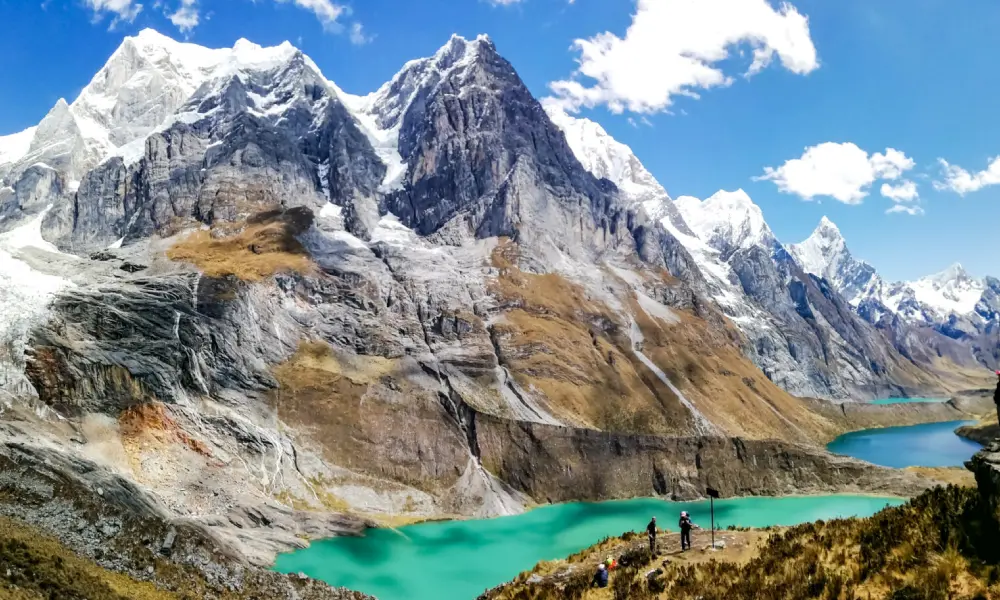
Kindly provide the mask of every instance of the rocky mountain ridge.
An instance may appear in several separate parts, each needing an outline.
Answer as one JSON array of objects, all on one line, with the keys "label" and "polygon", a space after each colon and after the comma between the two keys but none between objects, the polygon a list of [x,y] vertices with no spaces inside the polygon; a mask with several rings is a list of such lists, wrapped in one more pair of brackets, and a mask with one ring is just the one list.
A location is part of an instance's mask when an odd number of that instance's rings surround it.
[{"label": "rocky mountain ridge", "polygon": [[[507,514],[548,498],[604,499],[648,492],[693,498],[708,472],[726,473],[734,493],[844,489],[913,492],[927,481],[827,455],[815,445],[843,431],[845,423],[792,394],[843,399],[965,387],[975,376],[953,372],[928,357],[902,355],[886,335],[859,317],[828,281],[807,275],[772,234],[745,193],[674,202],[625,146],[575,117],[546,112],[488,38],[451,38],[434,56],[409,62],[391,81],[366,98],[345,94],[291,44],[264,49],[243,40],[228,50],[197,49],[147,32],[126,40],[85,93],[103,101],[73,101],[42,138],[64,144],[12,159],[0,170],[0,278],[13,284],[0,292],[3,334],[3,418],[17,424],[18,433],[0,436],[9,447],[38,446],[75,457],[74,470],[102,469],[145,490],[163,514],[206,529],[259,565],[302,535],[335,535],[339,522],[315,517],[348,511],[370,520]],[[171,92],[157,123],[134,122],[136,85],[151,81]],[[615,476],[585,489],[595,475],[582,467],[557,478],[545,476],[562,464],[593,465],[626,451],[631,458]],[[84,112],[107,132],[105,146],[79,132]],[[741,210],[744,220],[719,222],[710,218],[715,203]]]},{"label": "rocky mountain ridge", "polygon": [[[884,280],[871,265],[854,257],[836,225],[824,217],[812,235],[803,243],[790,245],[789,249],[807,272],[827,279],[850,303],[865,320],[888,332],[892,338],[918,340],[917,344],[933,346],[939,355],[954,356],[959,362],[995,369],[1000,362],[998,351],[1000,327],[999,280],[989,276],[977,279],[968,274],[962,266],[956,263],[943,271],[911,282],[890,283]],[[916,350],[904,342],[899,350],[907,355]]]}]

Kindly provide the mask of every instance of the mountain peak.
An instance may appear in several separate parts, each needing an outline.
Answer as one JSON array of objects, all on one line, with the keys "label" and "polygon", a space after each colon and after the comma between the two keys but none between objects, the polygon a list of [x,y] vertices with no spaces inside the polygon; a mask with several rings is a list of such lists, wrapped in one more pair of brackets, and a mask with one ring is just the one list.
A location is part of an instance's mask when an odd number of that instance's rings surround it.
[{"label": "mountain peak", "polygon": [[973,279],[960,263],[956,262],[945,269],[939,272],[926,277],[925,280],[936,284],[943,285],[953,282],[963,281]]},{"label": "mountain peak", "polygon": [[838,228],[828,217],[823,216],[818,225],[808,238],[801,243],[788,245],[789,252],[794,256],[801,267],[808,273],[829,279],[835,283],[836,275],[839,271],[850,268],[854,261],[846,247],[846,243]]},{"label": "mountain peak", "polygon": [[901,290],[911,290],[914,299],[941,315],[972,313],[986,288],[985,281],[972,277],[960,263],[954,263],[942,271],[900,286]]},{"label": "mountain peak", "polygon": [[669,199],[667,192],[640,162],[629,146],[616,140],[598,123],[586,118],[568,115],[559,104],[548,99],[542,99],[542,105],[551,121],[562,130],[571,149],[579,162],[596,177],[607,179],[616,185],[631,201],[638,202],[654,201],[658,204]]},{"label": "mountain peak", "polygon": [[433,58],[434,63],[438,68],[446,69],[465,61],[473,61],[485,50],[495,52],[495,47],[489,37],[481,34],[471,41],[457,34],[453,34],[448,41],[435,54]]},{"label": "mountain peak", "polygon": [[824,215],[821,219],[815,231],[818,232],[825,232],[834,233],[840,236],[840,231],[836,224]]},{"label": "mountain peak", "polygon": [[741,187],[732,192],[721,189],[704,201],[704,203],[717,209],[729,212],[737,212],[748,217],[753,217],[755,221],[759,221],[758,225],[766,226],[763,221],[763,215],[759,206],[755,204],[748,194]]},{"label": "mountain peak", "polygon": [[776,239],[764,219],[760,207],[756,205],[743,189],[732,191],[720,190],[704,201],[688,196],[679,197],[675,202],[684,219],[693,231],[703,240],[721,250],[725,247],[746,248],[753,246],[770,246],[775,243]]},{"label": "mountain peak", "polygon": [[177,43],[175,40],[167,36],[152,28],[147,27],[141,30],[140,32],[133,36],[127,36],[124,40],[132,40],[139,41],[145,44],[153,44],[168,45]]}]

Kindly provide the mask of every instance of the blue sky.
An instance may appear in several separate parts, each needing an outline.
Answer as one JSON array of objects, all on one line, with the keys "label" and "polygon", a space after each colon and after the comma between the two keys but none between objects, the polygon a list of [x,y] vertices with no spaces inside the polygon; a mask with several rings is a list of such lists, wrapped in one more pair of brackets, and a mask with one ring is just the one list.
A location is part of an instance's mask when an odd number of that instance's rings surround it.
[{"label": "blue sky", "polygon": [[[1000,52],[1000,4],[992,0],[793,0],[790,12],[764,0],[703,0],[686,10],[675,0],[508,0],[500,6],[487,0],[371,0],[348,5],[332,0],[145,0],[137,13],[137,0],[0,0],[0,82],[0,136],[36,124],[60,96],[72,100],[126,35],[147,27],[209,47],[231,46],[240,36],[268,46],[287,39],[302,48],[342,89],[366,94],[391,77],[405,61],[432,53],[453,34],[488,33],[537,97],[553,96],[552,82],[577,81],[577,92],[561,95],[568,106],[601,123],[618,140],[628,144],[672,195],[709,196],[717,190],[743,187],[760,206],[781,241],[800,242],[825,214],[838,224],[856,255],[871,262],[889,279],[913,279],[960,261],[975,275],[1000,274],[1000,161],[987,170],[1000,151],[1000,120],[995,117],[1000,82],[994,65]],[[590,44],[594,54],[585,59],[573,40],[592,40],[606,31],[611,50]],[[755,46],[772,60],[749,77]],[[703,86],[707,70],[728,78],[728,85]],[[693,51],[704,58],[692,66],[673,59]],[[607,77],[604,85],[574,70]],[[677,92],[684,82],[698,97]],[[883,183],[898,201],[882,196]]]}]

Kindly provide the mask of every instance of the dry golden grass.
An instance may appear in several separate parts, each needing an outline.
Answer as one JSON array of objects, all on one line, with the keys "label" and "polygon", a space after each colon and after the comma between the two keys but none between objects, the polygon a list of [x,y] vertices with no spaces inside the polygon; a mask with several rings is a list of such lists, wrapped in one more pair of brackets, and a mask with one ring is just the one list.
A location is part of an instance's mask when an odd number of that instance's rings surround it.
[{"label": "dry golden grass", "polygon": [[689,430],[688,414],[668,387],[664,385],[634,357],[628,335],[628,323],[603,303],[590,298],[582,288],[557,274],[526,274],[516,267],[517,246],[505,241],[493,253],[493,263],[499,270],[499,276],[490,283],[490,291],[507,310],[503,320],[493,325],[493,336],[498,343],[501,362],[506,365],[523,388],[542,392],[547,408],[563,421],[579,426],[608,430],[656,434],[679,434]]},{"label": "dry golden grass", "polygon": [[234,276],[245,281],[255,281],[267,278],[277,273],[290,271],[305,274],[314,272],[316,267],[305,250],[295,237],[307,228],[312,218],[307,209],[292,209],[285,211],[273,211],[255,215],[243,223],[231,224],[224,223],[215,225],[211,230],[197,230],[183,238],[167,251],[167,256],[173,260],[191,263],[207,275],[213,277]]},{"label": "dry golden grass", "polygon": [[954,485],[966,487],[975,487],[976,483],[974,473],[963,467],[908,467],[904,470],[910,471],[926,478],[944,485]]},{"label": "dry golden grass", "polygon": [[645,313],[633,300],[631,308],[645,339],[644,353],[655,362],[707,418],[729,434],[758,439],[776,438],[801,441],[820,441],[837,427],[829,420],[813,412],[808,405],[777,386],[752,363],[733,342],[728,332],[714,328],[702,319],[683,311],[674,311],[679,320],[675,323],[666,323]]},{"label": "dry golden grass", "polygon": [[[500,343],[500,358],[523,387],[543,392],[551,411],[566,422],[601,429],[660,434],[688,433],[693,429],[690,415],[669,388],[632,352],[627,317],[610,310],[603,302],[591,298],[584,289],[557,274],[534,275],[517,269],[517,245],[503,241],[494,251],[492,260],[500,275],[490,283],[490,291],[508,311],[493,327],[494,336]],[[818,443],[839,433],[839,426],[775,385],[745,357],[737,344],[740,337],[723,318],[711,323],[689,312],[673,310],[677,320],[668,321],[645,312],[631,292],[624,292],[619,300],[626,304],[643,336],[643,351],[705,416],[728,434],[758,439],[777,438]],[[677,283],[669,274],[646,270],[639,273],[653,286],[668,286]],[[622,282],[621,290],[631,289]]]},{"label": "dry golden grass", "polygon": [[35,529],[4,517],[0,517],[0,599],[39,600],[57,598],[99,600],[177,600],[187,595],[162,590],[150,583],[136,581],[124,575],[107,570],[86,559],[71,552],[52,538]]}]

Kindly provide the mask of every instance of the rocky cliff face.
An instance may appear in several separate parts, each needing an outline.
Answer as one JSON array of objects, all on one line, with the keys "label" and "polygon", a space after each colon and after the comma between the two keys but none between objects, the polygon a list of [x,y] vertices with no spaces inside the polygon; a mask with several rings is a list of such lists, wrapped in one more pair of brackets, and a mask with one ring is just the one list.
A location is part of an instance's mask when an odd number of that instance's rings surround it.
[{"label": "rocky cliff face", "polygon": [[[894,351],[824,280],[806,276],[741,197],[720,198],[751,211],[723,232],[707,218],[692,219],[641,173],[628,184],[596,177],[489,40],[452,38],[435,56],[409,63],[393,80],[368,97],[348,96],[325,78],[314,63],[288,44],[263,49],[242,40],[231,50],[182,49],[148,33],[126,43],[69,113],[66,128],[88,116],[103,123],[109,144],[64,147],[49,166],[6,168],[11,186],[0,193],[2,220],[0,276],[15,268],[36,286],[0,300],[24,316],[24,324],[0,329],[8,343],[0,361],[21,374],[6,406],[23,424],[18,434],[94,464],[143,488],[169,518],[184,518],[260,563],[300,533],[331,534],[330,512],[355,511],[367,519],[511,513],[534,501],[660,493],[692,498],[710,474],[727,493],[773,493],[804,489],[913,490],[919,480],[885,480],[885,472],[801,446],[828,438],[843,426],[788,392],[833,396],[935,386],[942,383]],[[124,125],[135,109],[134,75],[161,76],[170,101],[161,122]],[[618,453],[629,457],[616,478],[600,480],[589,467]],[[99,93],[122,111],[95,117],[86,95]],[[557,476],[563,463],[581,466]]]},{"label": "rocky cliff face", "polygon": [[913,494],[925,488],[926,482],[890,469],[879,469],[845,458],[834,459],[814,448],[766,440],[747,440],[736,438],[670,438],[629,435],[482,419],[476,424],[484,466],[535,498],[551,502],[621,498],[657,495],[680,501],[702,498],[706,487],[713,487],[728,496],[836,493],[851,490],[892,494]]}]

